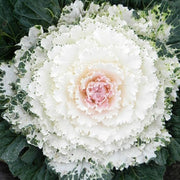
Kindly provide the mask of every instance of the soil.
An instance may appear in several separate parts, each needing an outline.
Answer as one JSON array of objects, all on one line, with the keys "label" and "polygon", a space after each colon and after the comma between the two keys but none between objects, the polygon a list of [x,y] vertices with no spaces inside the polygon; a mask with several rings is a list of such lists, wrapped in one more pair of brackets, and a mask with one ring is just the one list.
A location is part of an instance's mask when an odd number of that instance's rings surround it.
[{"label": "soil", "polygon": [[164,176],[164,180],[180,180],[180,162],[176,162],[178,163],[172,165],[168,167],[167,168],[166,172]]},{"label": "soil", "polygon": [[0,180],[18,180],[18,178],[14,178],[10,172],[8,167],[5,163],[1,162],[0,163]]}]

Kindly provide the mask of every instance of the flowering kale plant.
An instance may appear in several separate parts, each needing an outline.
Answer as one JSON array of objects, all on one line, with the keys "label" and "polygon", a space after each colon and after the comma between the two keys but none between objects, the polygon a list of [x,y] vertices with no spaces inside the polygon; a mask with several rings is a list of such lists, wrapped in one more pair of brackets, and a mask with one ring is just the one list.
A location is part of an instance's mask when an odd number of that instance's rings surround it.
[{"label": "flowering kale plant", "polygon": [[[43,30],[43,21],[47,16],[42,16],[42,22],[35,22],[26,36],[22,37],[18,44],[20,48],[15,51],[15,56],[12,60],[1,63],[0,68],[1,72],[0,77],[2,120],[0,124],[2,140],[0,151],[1,159],[7,162],[12,172],[22,179],[117,179],[124,178],[121,173],[125,173],[125,179],[148,179],[148,173],[155,177],[149,179],[161,179],[165,169],[165,164],[173,162],[180,159],[179,153],[179,109],[175,108],[172,114],[173,106],[178,106],[178,88],[180,84],[180,65],[178,61],[179,45],[180,40],[176,36],[178,32],[179,23],[178,12],[175,2],[164,1],[160,3],[152,2],[140,10],[137,5],[142,1],[133,1],[136,5],[126,3],[122,4],[113,1],[107,2],[90,2],[77,0],[73,2],[66,2],[62,7],[60,17],[57,23],[52,20],[48,28]],[[33,10],[28,1],[16,1],[15,6],[16,16],[20,15],[19,23],[28,22],[27,16],[30,11],[24,12],[16,12],[25,4],[29,9]],[[47,12],[54,19],[58,18],[57,1],[53,0],[55,4],[50,7],[50,2],[44,5]],[[21,173],[25,167],[25,174]],[[17,134],[16,138],[12,131]],[[129,168],[134,168],[132,172]],[[7,130],[10,126],[11,130]]]}]

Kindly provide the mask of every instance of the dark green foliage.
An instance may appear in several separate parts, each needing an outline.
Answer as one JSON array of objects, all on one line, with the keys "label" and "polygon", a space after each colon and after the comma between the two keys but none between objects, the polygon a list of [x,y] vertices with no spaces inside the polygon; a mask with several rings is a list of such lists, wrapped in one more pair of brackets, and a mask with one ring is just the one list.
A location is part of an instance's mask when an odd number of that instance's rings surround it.
[{"label": "dark green foliage", "polygon": [[21,180],[54,180],[58,179],[58,175],[54,172],[47,166],[45,157],[42,155],[42,151],[39,149],[35,147],[28,144],[27,143],[25,137],[16,134],[12,132],[9,128],[9,124],[5,121],[1,120],[0,123],[0,140],[1,138],[0,145],[0,159],[7,163],[10,169],[10,170],[14,176],[18,176]]},{"label": "dark green foliage", "polygon": [[169,17],[167,21],[168,23],[173,25],[174,27],[171,33],[171,35],[167,44],[171,46],[170,47],[177,49],[176,53],[177,53],[178,58],[180,58],[180,34],[179,36],[180,32],[180,1],[178,0],[174,0],[174,1],[172,0],[170,4],[170,7],[176,12],[171,16]]},{"label": "dark green foliage", "polygon": [[122,4],[129,7],[129,8],[140,9],[145,9],[151,7],[154,3],[158,3],[162,1],[160,0],[110,0],[111,4]]},{"label": "dark green foliage", "polygon": [[20,40],[20,38],[24,36],[28,32],[29,28],[37,24],[42,25],[45,30],[52,24],[56,24],[60,15],[61,9],[63,7],[60,7],[58,0],[45,0],[47,1],[41,0],[0,0],[0,60],[10,60],[14,55],[14,51],[19,47],[15,46]]},{"label": "dark green foliage", "polygon": [[45,0],[47,1],[41,0],[36,1],[22,0],[18,0],[15,5],[14,10],[15,15],[19,21],[20,24],[24,27],[28,29],[36,24],[41,25],[46,29],[51,25],[54,24],[56,24],[60,14],[60,9],[59,5],[58,0]]},{"label": "dark green foliage", "polygon": [[22,37],[25,33],[25,32],[19,25],[17,20],[13,14],[14,8],[16,1],[17,0],[0,0],[0,59],[11,59],[13,55],[14,50],[18,49],[14,45],[18,43],[21,36]]},{"label": "dark green foliage", "polygon": [[155,164],[155,163],[152,162],[148,164],[149,165],[143,164],[139,166],[134,167],[130,167],[127,169],[123,171],[116,171],[115,174],[116,174],[113,179],[114,180],[160,180],[164,179],[162,178],[165,171],[165,166],[160,166]]},{"label": "dark green foliage", "polygon": [[156,152],[157,157],[154,159],[155,163],[158,165],[162,166],[166,165],[168,156],[169,154],[167,148],[161,148],[160,150]]},{"label": "dark green foliage", "polygon": [[167,162],[169,165],[176,162],[176,161],[180,161],[180,91],[178,94],[178,98],[176,103],[174,103],[173,110],[173,114],[170,121],[166,123],[166,126],[170,133],[173,137],[170,144],[169,143],[168,149],[169,153],[168,162]]}]

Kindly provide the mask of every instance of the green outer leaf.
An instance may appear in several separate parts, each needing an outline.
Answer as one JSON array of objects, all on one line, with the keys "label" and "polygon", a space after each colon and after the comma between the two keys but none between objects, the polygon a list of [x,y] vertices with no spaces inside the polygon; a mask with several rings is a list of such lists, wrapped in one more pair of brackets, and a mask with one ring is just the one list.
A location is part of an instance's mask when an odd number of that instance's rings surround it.
[{"label": "green outer leaf", "polygon": [[172,24],[175,28],[171,31],[171,35],[168,42],[166,43],[171,47],[177,49],[176,54],[177,52],[177,57],[180,58],[180,35],[179,37],[180,29],[180,1],[178,0],[174,0],[174,1],[172,0],[170,4],[169,5],[172,10],[173,8],[174,14],[168,18],[167,23]]},{"label": "green outer leaf", "polygon": [[157,156],[154,160],[156,164],[162,166],[166,165],[166,163],[169,153],[168,155],[168,151],[167,148],[161,148],[159,152],[158,150],[156,153]]},{"label": "green outer leaf", "polygon": [[[178,143],[180,143],[180,116],[173,115],[171,119],[167,124],[167,127],[170,133],[171,133]],[[175,127],[174,125],[175,123]]]},{"label": "green outer leaf", "polygon": [[28,144],[27,143],[25,137],[18,135],[14,133],[9,129],[9,125],[6,121],[2,120],[0,120],[0,139],[1,137],[0,146],[0,160],[2,160],[7,163],[9,167],[11,172],[14,176],[18,176],[21,180],[50,180],[54,180],[58,179],[58,175],[47,166],[45,157],[43,155],[41,150],[35,147]]},{"label": "green outer leaf", "polygon": [[21,151],[22,150],[27,146],[27,143],[25,139],[21,136],[17,136],[7,147],[4,152],[1,156],[0,158],[9,163],[13,162],[14,161],[18,158],[19,154]]},{"label": "green outer leaf", "polygon": [[116,172],[116,174],[113,179],[114,180],[162,180],[165,170],[165,166],[160,166],[155,164],[155,163],[152,162],[148,164],[149,165],[143,164],[142,165],[135,167],[130,167],[127,169],[123,171]]},{"label": "green outer leaf", "polygon": [[176,141],[177,140],[173,138],[172,137],[171,142],[169,146],[169,155],[170,153],[169,162],[170,160],[174,163],[176,161],[180,161],[180,144]]},{"label": "green outer leaf", "polygon": [[19,42],[21,37],[22,37],[27,33],[29,28],[37,24],[42,25],[45,29],[46,30],[50,25],[55,24],[56,24],[59,18],[62,7],[59,6],[62,4],[64,7],[64,3],[63,3],[59,4],[58,0],[4,0],[0,0],[0,57],[0,61],[2,61],[1,59],[6,60],[11,60],[14,55],[14,51],[19,47],[15,46]]},{"label": "green outer leaf", "polygon": [[19,20],[20,24],[26,28],[29,28],[37,24],[40,25],[42,25],[45,29],[49,27],[50,25],[55,24],[56,24],[59,18],[61,9],[60,9],[59,5],[58,0],[45,0],[47,1],[41,0],[30,0],[32,1],[26,0],[17,0],[17,2],[15,5],[15,11],[14,9],[15,14]]},{"label": "green outer leaf", "polygon": [[13,14],[14,6],[17,0],[0,0],[0,59],[11,59],[13,55],[13,52],[17,49],[14,45],[18,43],[20,36],[24,36],[24,32],[20,27],[17,20],[14,16]]},{"label": "green outer leaf", "polygon": [[21,156],[21,160],[26,163],[28,164],[32,164],[34,160],[35,161],[38,157],[39,159],[40,154],[38,153],[40,153],[37,149],[36,147],[32,146],[30,146],[27,151],[27,148],[26,150]]},{"label": "green outer leaf", "polygon": [[129,8],[138,9],[145,9],[150,7],[156,3],[160,3],[162,1],[160,0],[110,0],[111,4],[122,4],[129,7]]},{"label": "green outer leaf", "polygon": [[178,92],[178,97],[176,103],[174,103],[173,108],[173,114],[171,118],[171,120],[166,123],[166,127],[169,131],[173,138],[172,137],[171,142],[168,147],[169,155],[167,160],[167,164],[170,165],[173,163],[177,162],[175,161],[180,161],[180,88]]},{"label": "green outer leaf", "polygon": [[51,180],[57,180],[58,178],[58,176],[57,176],[50,171],[47,170],[46,164],[39,164],[41,165],[34,164],[28,165],[19,159],[10,164],[8,164],[10,170],[13,174],[14,175],[18,176],[21,180],[46,180],[44,179]]}]

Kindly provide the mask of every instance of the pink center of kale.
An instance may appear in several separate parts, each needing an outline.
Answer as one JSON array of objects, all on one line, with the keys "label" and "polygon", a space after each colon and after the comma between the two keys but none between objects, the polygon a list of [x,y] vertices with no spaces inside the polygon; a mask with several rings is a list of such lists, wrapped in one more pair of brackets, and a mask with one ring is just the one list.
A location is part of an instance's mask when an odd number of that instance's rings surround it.
[{"label": "pink center of kale", "polygon": [[109,106],[110,99],[111,99],[114,93],[113,89],[113,85],[110,80],[110,79],[105,76],[101,74],[96,77],[95,77],[90,81],[88,83],[86,87],[85,94],[86,92],[86,103],[87,101],[89,105],[96,108],[100,107],[104,109],[105,108]]}]

